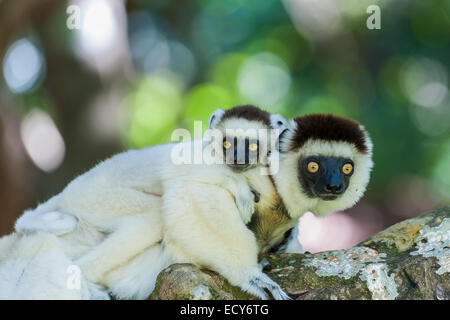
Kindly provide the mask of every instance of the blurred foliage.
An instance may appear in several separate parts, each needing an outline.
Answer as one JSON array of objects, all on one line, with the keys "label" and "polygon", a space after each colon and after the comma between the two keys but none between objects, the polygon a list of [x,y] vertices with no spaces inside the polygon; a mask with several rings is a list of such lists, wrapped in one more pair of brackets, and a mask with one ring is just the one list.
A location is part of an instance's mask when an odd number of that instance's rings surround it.
[{"label": "blurred foliage", "polygon": [[[337,13],[337,24],[330,25],[318,15],[318,30],[330,31],[322,37],[308,31],[297,14],[301,7],[289,4],[308,4],[312,1],[246,0],[148,1],[127,1],[128,37],[134,74],[115,73],[124,94],[119,108],[123,118],[116,139],[123,149],[169,142],[171,132],[176,128],[182,127],[193,130],[193,120],[202,120],[205,128],[209,114],[215,109],[250,103],[256,104],[272,112],[281,112],[286,118],[309,113],[326,112],[353,118],[365,125],[373,138],[375,167],[369,194],[381,198],[386,196],[387,186],[404,177],[413,175],[423,180],[429,191],[443,203],[450,203],[450,124],[448,81],[450,42],[450,1],[390,0],[376,2],[381,6],[381,30],[370,30],[366,27],[367,7],[373,1],[323,1],[323,7]],[[63,26],[66,14],[62,7],[46,25],[34,32],[47,44],[42,49],[50,75],[55,69],[63,67],[66,56],[77,57],[75,36]],[[32,90],[14,97],[23,107],[24,116],[32,107],[66,108],[53,100],[52,87],[45,81]],[[63,90],[87,91],[86,104],[104,90],[111,90],[111,80],[98,79],[98,74],[91,70],[86,77],[76,77]]]}]

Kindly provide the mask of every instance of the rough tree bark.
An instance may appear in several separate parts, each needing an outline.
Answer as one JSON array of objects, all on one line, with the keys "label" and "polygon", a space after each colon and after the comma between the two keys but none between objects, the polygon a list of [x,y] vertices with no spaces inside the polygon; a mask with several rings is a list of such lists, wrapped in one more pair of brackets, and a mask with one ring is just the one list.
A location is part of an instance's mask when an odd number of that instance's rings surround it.
[{"label": "rough tree bark", "polygon": [[[272,270],[267,274],[274,280],[294,299],[429,299],[450,300],[450,206],[426,213],[418,217],[403,221],[392,226],[350,249],[323,252],[314,254],[284,254],[263,256],[272,264]],[[208,270],[201,270],[190,264],[176,264],[160,272],[155,289],[149,299],[256,299],[232,286],[221,276]]]}]

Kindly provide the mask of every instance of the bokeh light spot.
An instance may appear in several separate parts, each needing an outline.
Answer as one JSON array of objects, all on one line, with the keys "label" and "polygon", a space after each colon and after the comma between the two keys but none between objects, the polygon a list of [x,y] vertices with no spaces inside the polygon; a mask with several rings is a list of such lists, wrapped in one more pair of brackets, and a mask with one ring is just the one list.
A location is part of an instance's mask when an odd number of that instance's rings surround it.
[{"label": "bokeh light spot", "polygon": [[[206,121],[214,110],[218,108],[226,109],[233,105],[233,98],[228,90],[218,85],[212,84],[203,84],[195,87],[190,90],[185,99],[184,116],[186,127],[191,130],[193,129],[194,120],[200,121]],[[203,128],[204,130],[207,129],[207,123],[205,122]]]},{"label": "bokeh light spot", "polygon": [[117,27],[114,18],[114,13],[111,6],[107,0],[88,1],[84,0],[79,3],[83,13],[82,25],[80,31],[80,41],[81,49],[88,55],[96,56],[102,54],[112,46],[117,31]]},{"label": "bokeh light spot", "polygon": [[313,253],[325,250],[335,250],[347,248],[353,246],[356,242],[361,240],[361,237],[364,233],[357,222],[349,216],[341,212],[337,212],[325,217],[316,217],[312,212],[307,212],[300,218],[299,225],[299,234],[298,238],[304,249],[305,250]]},{"label": "bokeh light spot", "polygon": [[237,81],[240,94],[243,98],[256,105],[276,105],[282,102],[282,99],[286,97],[289,91],[291,80],[287,66],[279,57],[271,53],[261,53],[249,58],[242,66],[239,72]]},{"label": "bokeh light spot", "polygon": [[436,136],[441,135],[449,131],[450,125],[450,106],[449,108],[450,101],[447,99],[441,104],[432,108],[428,108],[420,106],[411,106],[410,110],[413,121],[421,132],[429,136]]},{"label": "bokeh light spot", "polygon": [[411,102],[424,107],[433,107],[439,105],[447,95],[447,72],[444,66],[440,62],[425,58],[421,58],[417,59],[412,59],[405,64],[401,77],[404,92]]},{"label": "bokeh light spot", "polygon": [[44,60],[38,48],[28,39],[24,38],[13,43],[6,53],[3,63],[3,73],[6,83],[12,92],[17,93],[23,93],[31,89],[37,81],[42,73],[44,66]]},{"label": "bokeh light spot", "polygon": [[248,55],[241,53],[232,53],[221,56],[213,65],[212,68],[211,75],[213,82],[232,91],[238,91],[237,83],[237,79],[239,71],[242,65],[248,57]]},{"label": "bokeh light spot", "polygon": [[175,128],[181,108],[181,90],[176,80],[168,75],[160,75],[148,76],[142,79],[127,98],[125,103],[130,113],[130,121],[125,133],[127,144],[133,147],[143,147],[154,144],[165,142],[169,142],[171,131]]},{"label": "bokeh light spot", "polygon": [[27,153],[35,165],[42,170],[46,172],[50,172],[55,170],[62,164],[65,154],[65,143],[59,131],[50,116],[45,112],[38,109],[34,109],[24,118],[21,124],[21,137]]}]

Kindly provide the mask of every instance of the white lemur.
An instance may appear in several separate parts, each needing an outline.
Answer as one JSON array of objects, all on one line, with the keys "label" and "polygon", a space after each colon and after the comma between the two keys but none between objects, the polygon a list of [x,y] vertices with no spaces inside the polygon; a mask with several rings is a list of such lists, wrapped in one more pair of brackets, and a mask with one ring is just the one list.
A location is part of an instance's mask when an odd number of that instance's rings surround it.
[{"label": "white lemur", "polygon": [[[284,132],[281,141],[279,171],[272,174],[272,180],[266,176],[251,174],[252,170],[246,171],[251,183],[260,194],[260,200],[256,205],[256,211],[249,225],[258,240],[259,249],[263,252],[282,241],[285,231],[295,225],[298,219],[305,211],[310,210],[319,215],[323,215],[333,211],[344,209],[354,204],[362,195],[368,182],[372,165],[371,155],[372,147],[369,137],[363,128],[353,121],[328,115],[312,115],[291,120],[292,129]],[[109,275],[116,273],[116,284],[113,277],[109,277],[112,282],[106,285],[117,288],[112,292],[126,291],[127,286],[138,286],[143,281],[146,270],[155,263],[154,257],[164,257],[163,253],[168,251],[159,247],[161,251],[148,250],[122,268],[121,272],[113,272]],[[200,201],[198,209],[206,207],[206,211],[219,208],[211,208],[209,203]],[[203,191],[209,194],[210,189],[206,187]],[[277,167],[271,161],[270,168]],[[180,194],[187,190],[180,188]],[[196,200],[188,197],[187,201]],[[174,206],[183,204],[175,202]],[[255,253],[250,253],[249,256],[253,257]],[[208,253],[208,245],[204,253]],[[210,196],[214,200],[214,193]],[[183,239],[187,242],[191,239]]]},{"label": "white lemur", "polygon": [[[253,194],[241,174],[235,171],[240,168],[239,164],[234,165],[235,172],[222,165],[183,166],[178,168],[170,164],[170,151],[174,145],[164,145],[140,150],[131,151],[115,156],[74,180],[58,195],[31,211],[26,212],[16,223],[16,230],[21,233],[46,230],[60,235],[63,251],[80,266],[84,277],[90,282],[108,284],[114,289],[114,284],[110,283],[118,269],[144,250],[154,265],[148,266],[158,272],[165,266],[174,262],[190,262],[209,265],[215,258],[202,255],[204,251],[201,245],[197,253],[191,244],[187,244],[188,251],[193,249],[192,255],[183,255],[174,241],[167,240],[172,229],[170,223],[172,215],[164,212],[170,212],[172,204],[177,202],[179,186],[183,184],[184,190],[193,191],[196,187],[206,193],[190,194],[209,200],[213,199],[223,215],[206,215],[205,219],[211,218],[213,224],[225,226],[226,218],[230,217],[228,229],[221,229],[237,242],[241,239],[242,243],[252,246],[251,234],[243,223],[248,221],[253,210]],[[267,287],[276,298],[287,298],[278,286],[255,266],[246,267],[259,277],[244,280],[243,275],[233,270],[223,269],[218,264],[210,267],[222,273],[230,272],[231,282],[252,293],[264,293],[262,288]],[[223,112],[223,120],[231,120],[239,114],[250,117],[244,121],[238,121],[240,126],[245,124],[253,128],[270,128],[271,123],[275,125],[283,124],[283,118],[277,115],[272,116],[253,107],[241,107],[241,113],[234,110]],[[185,212],[191,213],[198,208],[190,208],[178,200]],[[236,254],[238,249],[234,248],[229,253],[235,258],[246,260]],[[203,229],[199,229],[192,240],[201,239]],[[210,124],[224,124],[211,116]],[[257,118],[251,119],[251,113],[256,111]],[[233,228],[239,233],[236,237],[232,236]],[[148,281],[150,288],[155,279],[149,278]],[[211,239],[210,248],[215,239],[210,237],[206,242]],[[161,198],[165,204],[161,209]],[[109,279],[103,278],[110,272]],[[247,142],[248,147],[255,145]],[[211,234],[205,233],[206,239]],[[217,245],[224,245],[218,240]],[[21,259],[19,251],[17,259]],[[7,238],[2,241],[10,242]],[[206,241],[199,241],[204,245]]]},{"label": "white lemur", "polygon": [[[202,264],[227,275],[227,279],[237,279],[238,286],[248,283],[246,279],[259,279],[252,282],[266,281],[257,277],[262,274],[257,270],[256,263],[258,251],[262,253],[281,243],[287,230],[295,226],[300,216],[309,209],[319,216],[350,207],[357,202],[364,192],[370,176],[372,144],[364,128],[354,121],[329,115],[312,115],[294,119],[280,138],[281,144],[278,167],[274,162],[278,158],[271,154],[269,166],[273,169],[272,176],[262,175],[259,170],[247,170],[243,173],[259,196],[252,219],[247,225],[254,235],[249,234],[238,221],[227,223],[234,215],[222,215],[233,209],[222,202],[213,202],[221,192],[203,184],[188,184],[192,189],[177,181],[167,181],[171,186],[168,199],[174,199],[164,203],[165,218],[171,228],[165,231],[166,239],[163,243],[184,259],[198,259]],[[148,278],[149,268],[152,263],[151,251],[147,251],[114,275],[106,285],[114,288],[113,292],[126,292],[127,287],[137,288]],[[192,211],[198,215],[185,215],[186,211],[185,206],[197,209]],[[260,286],[258,292],[250,291],[257,296],[266,297]],[[204,231],[216,241],[205,242]],[[207,221],[203,217],[216,213],[215,218]],[[222,110],[215,113],[216,122],[221,118]],[[220,240],[223,251],[214,251]],[[232,225],[236,227],[232,232],[224,227]],[[229,123],[224,122],[225,126],[232,127]],[[186,225],[194,226],[187,230]],[[254,246],[255,237],[258,247]],[[198,198],[196,194],[204,194]]]},{"label": "white lemur", "polygon": [[298,231],[296,226],[290,237],[292,243],[286,245],[286,237],[292,229],[298,222],[298,218],[306,212],[311,211],[316,215],[321,216],[353,206],[363,195],[370,178],[370,173],[373,166],[372,157],[372,143],[364,127],[352,120],[331,115],[314,114],[294,118],[290,123],[289,130],[285,130],[280,138],[279,170],[267,178],[250,172],[245,173],[253,189],[260,193],[260,201],[255,204],[255,212],[248,226],[256,235],[261,254],[280,246],[282,251],[290,250],[289,245],[295,244]]},{"label": "white lemur", "polygon": [[[267,298],[264,288],[268,290],[275,299],[290,299],[279,286],[263,273],[258,263],[258,246],[253,233],[245,225],[246,221],[238,216],[232,201],[223,189],[201,183],[191,179],[187,181],[178,176],[164,180],[163,215],[163,225],[168,227],[164,232],[163,246],[175,256],[174,262],[188,262],[217,271],[224,276],[231,284],[236,285],[245,291],[263,299]],[[268,171],[261,168],[260,164],[267,164],[266,160],[259,157],[266,158],[273,145],[272,139],[278,139],[278,134],[270,135],[263,134],[255,129],[267,130],[271,126],[284,126],[285,120],[278,115],[277,124],[273,124],[274,120],[268,113],[252,106],[247,106],[224,111],[218,110],[210,117],[210,127],[224,132],[224,138],[218,141],[223,144],[223,149],[217,148],[220,157],[224,157],[228,165],[236,172],[254,172],[259,175]],[[241,143],[243,148],[239,147]]]}]

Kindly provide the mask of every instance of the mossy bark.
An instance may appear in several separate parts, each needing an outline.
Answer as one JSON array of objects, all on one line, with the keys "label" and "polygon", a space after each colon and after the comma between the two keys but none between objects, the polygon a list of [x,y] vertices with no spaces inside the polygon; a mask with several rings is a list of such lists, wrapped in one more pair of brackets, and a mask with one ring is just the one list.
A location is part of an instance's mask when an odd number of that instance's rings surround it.
[{"label": "mossy bark", "polygon": [[[292,297],[296,299],[421,299],[435,299],[446,300],[450,299],[450,207],[445,207],[396,224],[350,249],[330,251],[313,254],[272,254],[263,256],[271,263],[272,270],[267,274],[275,281]],[[193,265],[183,264],[170,266],[159,275],[156,287],[149,299],[255,299],[255,298],[230,285],[223,277],[211,271],[199,269]]]}]

